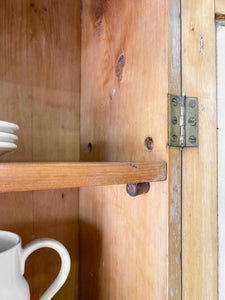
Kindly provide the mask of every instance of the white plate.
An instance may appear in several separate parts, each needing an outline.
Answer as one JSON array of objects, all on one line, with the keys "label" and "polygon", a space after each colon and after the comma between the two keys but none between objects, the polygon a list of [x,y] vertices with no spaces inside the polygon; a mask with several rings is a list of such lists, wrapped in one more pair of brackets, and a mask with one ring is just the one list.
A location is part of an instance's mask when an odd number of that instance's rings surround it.
[{"label": "white plate", "polygon": [[13,149],[17,149],[17,145],[13,143],[4,142],[0,142],[0,151],[6,151],[4,152],[15,150]]},{"label": "white plate", "polygon": [[0,142],[12,142],[12,143],[17,141],[18,139],[19,138],[15,135],[10,133],[0,132]]},{"label": "white plate", "polygon": [[2,132],[13,133],[19,129],[19,126],[16,124],[8,122],[2,121],[0,121],[0,132]]}]

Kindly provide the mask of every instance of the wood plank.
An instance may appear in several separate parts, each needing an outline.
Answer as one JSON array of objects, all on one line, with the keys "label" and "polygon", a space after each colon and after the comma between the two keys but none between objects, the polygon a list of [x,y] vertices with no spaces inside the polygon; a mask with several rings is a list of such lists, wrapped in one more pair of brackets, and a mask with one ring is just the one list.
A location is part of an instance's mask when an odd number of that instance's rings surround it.
[{"label": "wood plank", "polygon": [[224,149],[225,145],[225,120],[224,116],[225,108],[224,96],[225,92],[225,84],[224,86],[225,78],[225,22],[220,20],[216,22],[216,54],[217,58],[216,62],[217,70],[217,150],[218,160],[217,165],[218,187],[218,263],[218,299],[225,299],[225,288],[224,284],[225,268],[225,254],[223,250],[225,246],[225,217],[224,219],[225,205],[224,199],[225,191],[225,187],[224,182],[225,176],[224,172],[225,168]]},{"label": "wood plank", "polygon": [[183,300],[196,299],[217,299],[217,193],[216,188],[217,184],[216,133],[216,91],[215,52],[215,23],[214,0],[201,1],[189,0],[184,0],[182,3],[182,31],[183,35],[182,50],[182,90],[186,95],[199,97],[199,147],[195,149],[183,149],[183,179],[182,183],[183,209],[183,219],[182,223],[183,233],[183,261],[182,265],[183,273]]},{"label": "wood plank", "polygon": [[[137,6],[137,1],[103,0],[83,1],[82,16],[82,64],[81,87],[81,160],[90,161],[168,161],[167,136],[167,114],[168,68],[167,1],[154,1],[142,0]],[[168,296],[168,182],[151,183],[151,189],[149,193],[132,199],[127,194],[124,186],[80,188],[80,299],[134,300],[149,299],[165,300]],[[153,151],[145,151],[145,137],[153,137]],[[88,151],[88,143],[92,143],[92,152]]]},{"label": "wood plank", "polygon": [[[74,99],[79,99],[80,81],[80,58],[79,5],[70,0],[65,1],[63,9],[60,0],[54,3],[50,1],[19,1],[10,1],[1,1],[0,8],[1,32],[1,41],[4,46],[0,50],[1,61],[0,80],[1,93],[0,97],[2,108],[0,114],[0,119],[11,121],[20,125],[19,133],[18,150],[1,158],[1,160],[27,161],[38,160],[70,160],[79,159],[78,145],[79,141],[79,102]],[[60,75],[63,70],[63,76]]]},{"label": "wood plank", "polygon": [[[79,160],[79,112],[80,90],[80,2],[69,0],[62,1],[42,0],[17,0],[0,1],[0,86],[1,90],[0,99],[1,106],[0,119],[17,123],[21,126],[18,132],[18,150],[0,157],[1,161],[72,161]],[[0,197],[1,207],[0,218],[1,229],[9,229],[20,234],[25,244],[37,237],[52,237],[60,240],[68,246],[73,262],[68,282],[53,299],[77,299],[78,293],[78,242],[78,217],[78,190],[69,190],[37,192],[13,193],[1,193]],[[47,286],[56,277],[56,269],[60,267],[60,262],[53,257],[49,259],[48,253],[43,250],[40,255],[35,253],[29,260],[26,266],[26,277],[31,287],[31,299],[39,299],[40,295]],[[43,202],[49,208],[50,220],[47,227],[43,230],[43,216],[45,214]],[[61,194],[64,194],[68,205],[65,209]],[[63,217],[59,221],[59,214],[63,211]],[[51,228],[55,228],[54,234]]]},{"label": "wood plank", "polygon": [[[168,218],[169,226],[169,234],[168,249],[169,253],[168,260],[168,300],[182,300],[182,289],[181,285],[182,281],[182,244],[181,246],[182,240],[181,233],[182,223],[181,186],[181,169],[182,153],[179,148],[170,147],[169,151],[168,168],[169,194],[169,214]],[[169,12],[169,28],[168,35],[169,47],[168,51],[169,59],[169,93],[177,95],[181,95],[181,26],[180,15],[181,11],[180,0],[171,0],[168,2]]]},{"label": "wood plank", "polygon": [[166,163],[162,162],[134,163],[105,163],[100,163],[4,163],[0,164],[0,188],[1,192],[21,191],[42,190],[64,188],[96,186],[131,183],[135,183],[152,181],[153,182],[166,180]]},{"label": "wood plank", "polygon": [[[61,242],[67,249],[70,254],[71,260],[71,268],[70,273],[64,285],[53,299],[78,299],[78,263],[79,265],[78,240],[79,228],[78,223],[79,189],[58,189],[60,190],[42,191],[34,192],[33,223],[33,239],[41,238],[47,235]],[[44,292],[50,285],[53,280],[57,275],[59,271],[61,263],[60,259],[57,253],[50,249],[41,249],[33,254],[29,259],[33,260],[33,270],[31,279],[33,283],[31,287],[32,289],[33,299],[39,299]],[[29,266],[30,261],[27,261],[26,266]]]},{"label": "wood plank", "polygon": [[215,0],[215,11],[217,16],[225,15],[225,4],[224,0]]}]

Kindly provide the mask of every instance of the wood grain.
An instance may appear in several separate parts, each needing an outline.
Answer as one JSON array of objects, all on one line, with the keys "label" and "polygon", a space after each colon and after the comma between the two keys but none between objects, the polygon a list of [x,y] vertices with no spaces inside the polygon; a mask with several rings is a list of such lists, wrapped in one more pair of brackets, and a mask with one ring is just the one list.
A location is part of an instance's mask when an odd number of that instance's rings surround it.
[{"label": "wood grain", "polygon": [[225,62],[224,58],[225,52],[225,22],[220,20],[216,22],[216,50],[217,84],[217,175],[218,185],[217,189],[218,197],[218,256],[218,299],[224,299],[225,297],[224,274],[225,274],[225,254],[223,250],[225,243],[225,236],[224,232],[225,226],[225,220],[224,216],[225,206],[224,198],[225,192],[225,187],[224,182],[225,176],[224,172],[225,168],[224,149],[225,144],[225,117],[224,119],[225,104],[224,99],[225,87],[224,83],[225,79]]},{"label": "wood grain", "polygon": [[[181,300],[182,298],[182,244],[181,230],[182,226],[182,216],[181,193],[181,169],[182,153],[179,148],[170,147],[169,151],[168,168],[169,194],[169,210],[168,214],[169,230],[169,234],[168,249],[169,253],[168,260],[168,300]],[[168,49],[169,61],[169,93],[177,95],[181,95],[181,26],[180,15],[181,11],[180,0],[172,0],[168,2],[169,12],[169,24],[168,39],[169,45]]]},{"label": "wood grain", "polygon": [[182,31],[183,35],[182,46],[182,89],[185,94],[199,98],[199,148],[193,149],[184,149],[183,154],[183,179],[182,183],[183,207],[183,261],[182,265],[183,269],[183,300],[196,299],[217,299],[217,194],[216,190],[217,182],[216,167],[217,163],[216,156],[216,87],[215,58],[215,23],[214,0],[201,1],[189,0],[184,0],[182,3]]},{"label": "wood grain", "polygon": [[108,185],[145,182],[154,182],[166,180],[166,163],[162,162],[134,163],[100,163],[4,163],[0,164],[0,192],[25,191],[40,190],[66,188]]},{"label": "wood grain", "polygon": [[[78,250],[78,240],[79,230],[78,226],[79,198],[79,189],[60,189],[48,191],[47,196],[45,191],[34,192],[33,223],[33,239],[41,238],[47,235],[61,242],[67,249],[71,257],[71,271],[64,285],[53,299],[78,299],[78,262],[79,255]],[[33,270],[31,279],[33,283],[32,288],[33,298],[38,299],[50,285],[53,280],[57,275],[59,271],[61,263],[60,259],[57,253],[50,249],[41,249],[33,254],[29,259],[34,260],[33,265]],[[29,261],[27,261],[25,265],[29,265]]]},{"label": "wood grain", "polygon": [[[82,27],[81,118],[81,160],[90,161],[167,161],[168,157],[167,144],[167,110],[168,70],[167,1],[152,1],[142,0],[137,6],[137,1],[119,0],[84,0],[83,4]],[[157,183],[152,183],[149,193],[132,199],[126,194],[125,186],[86,188],[80,188],[80,299],[134,300],[139,299],[163,300],[167,299],[168,289],[168,181]],[[145,148],[145,140],[148,136],[153,139],[153,150],[148,152]],[[93,151],[88,153],[88,146],[91,142]]]},{"label": "wood grain", "polygon": [[[79,160],[79,112],[80,90],[80,1],[24,0],[5,0],[0,2],[0,87],[1,91],[0,98],[1,107],[0,119],[17,123],[20,127],[18,134],[18,150],[1,157],[1,161],[72,161]],[[16,232],[21,235],[25,244],[35,237],[53,237],[62,241],[69,248],[73,263],[68,282],[75,284],[66,284],[54,299],[62,299],[77,298],[78,291],[77,287],[78,257],[77,230],[78,194],[76,189],[68,191],[51,191],[27,193],[12,193],[0,195],[1,206],[0,219],[1,229],[8,229]],[[48,283],[54,279],[60,264],[58,260],[50,259],[43,249],[40,255],[35,253],[30,259],[26,266],[26,275],[31,288],[31,299],[38,299]],[[43,203],[48,207],[51,217],[47,227],[43,228],[42,221],[45,207]],[[62,211],[63,213],[60,223],[57,222]],[[66,195],[66,200],[62,200],[62,194]],[[55,228],[54,234],[50,228]],[[64,201],[68,203],[66,207]],[[46,280],[46,285],[42,282]]]},{"label": "wood grain", "polygon": [[215,9],[216,15],[220,16],[221,15],[225,15],[225,4],[224,0],[215,0]]}]

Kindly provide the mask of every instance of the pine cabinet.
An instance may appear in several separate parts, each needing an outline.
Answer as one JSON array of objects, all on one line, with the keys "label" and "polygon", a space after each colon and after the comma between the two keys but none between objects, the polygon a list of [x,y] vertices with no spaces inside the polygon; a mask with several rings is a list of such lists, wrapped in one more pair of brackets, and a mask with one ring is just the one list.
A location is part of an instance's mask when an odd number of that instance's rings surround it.
[{"label": "pine cabinet", "polygon": [[[118,0],[17,0],[0,1],[0,119],[20,124],[18,150],[1,157],[0,170],[0,229],[13,231],[21,235],[25,244],[34,239],[41,237],[55,238],[66,246],[72,258],[71,271],[67,281],[54,299],[107,300],[149,300],[182,299],[217,299],[217,221],[216,180],[216,81],[215,58],[215,15],[223,15],[225,8],[223,1],[217,0],[216,9],[213,1],[143,0],[138,1]],[[195,148],[168,147],[168,93],[198,97],[199,103],[199,146]],[[25,274],[31,289],[32,299],[37,299],[55,278],[61,262],[54,252],[45,249],[37,252],[28,259]],[[126,184],[150,182],[150,191],[133,198],[126,192]]]}]

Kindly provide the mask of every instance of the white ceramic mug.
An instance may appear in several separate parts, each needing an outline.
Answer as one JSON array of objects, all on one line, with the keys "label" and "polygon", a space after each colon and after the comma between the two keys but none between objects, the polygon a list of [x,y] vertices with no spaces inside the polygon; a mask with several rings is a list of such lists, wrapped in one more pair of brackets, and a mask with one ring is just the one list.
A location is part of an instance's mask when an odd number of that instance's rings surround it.
[{"label": "white ceramic mug", "polygon": [[59,273],[55,280],[45,293],[41,296],[40,300],[50,300],[58,291],[62,286],[66,280],[68,276],[70,270],[71,262],[69,254],[66,248],[62,244],[55,240],[46,238],[42,239],[38,239],[30,243],[22,249],[21,244],[21,238],[16,234],[11,232],[5,231],[0,231],[0,300],[30,300],[30,294],[29,287],[27,282],[23,276],[25,267],[25,263],[28,256],[33,252],[38,249],[43,248],[51,248],[57,251],[61,259],[61,268]]}]

